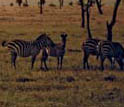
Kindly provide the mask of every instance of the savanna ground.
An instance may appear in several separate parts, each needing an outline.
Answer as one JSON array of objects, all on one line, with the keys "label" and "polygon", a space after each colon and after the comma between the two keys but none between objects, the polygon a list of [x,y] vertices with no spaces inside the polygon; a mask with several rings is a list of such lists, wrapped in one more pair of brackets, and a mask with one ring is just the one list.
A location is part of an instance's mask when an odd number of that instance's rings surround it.
[{"label": "savanna ground", "polygon": [[[50,68],[49,72],[44,72],[39,69],[40,65],[40,60],[38,57],[32,72],[30,69],[30,58],[17,58],[17,69],[15,70],[11,67],[10,60],[10,56],[7,50],[0,46],[0,107],[124,107],[124,73],[119,71],[118,66],[112,71],[108,68],[110,64],[106,60],[106,69],[103,73],[97,68],[99,65],[99,61],[97,61],[95,57],[90,57],[90,64],[93,70],[88,71],[82,69],[82,52],[73,52],[67,51],[65,55],[64,60],[63,69],[60,71],[56,70],[56,63],[57,63],[55,58],[49,58],[48,65]],[[75,3],[73,7],[66,5],[61,11],[58,6],[53,7],[45,6],[43,15],[39,15],[39,8],[34,6],[35,7],[22,7],[20,8],[16,6],[12,7],[6,6],[0,6],[0,44],[3,40],[7,40],[7,41],[15,39],[32,40],[36,38],[40,33],[45,32],[49,33],[51,38],[56,42],[61,41],[59,36],[61,32],[68,32],[67,45],[67,50],[71,49],[74,50],[80,50],[81,45],[82,41],[86,39],[87,33],[86,29],[82,29],[80,26],[81,24],[80,7],[77,5]],[[91,29],[93,36],[99,38],[106,39],[106,20],[110,21],[112,13],[113,8],[113,4],[105,4],[103,7],[104,15],[99,15],[97,10],[94,6],[91,10]],[[113,30],[114,36],[113,41],[118,41],[124,45],[124,7],[121,3],[119,10],[116,24]]]}]

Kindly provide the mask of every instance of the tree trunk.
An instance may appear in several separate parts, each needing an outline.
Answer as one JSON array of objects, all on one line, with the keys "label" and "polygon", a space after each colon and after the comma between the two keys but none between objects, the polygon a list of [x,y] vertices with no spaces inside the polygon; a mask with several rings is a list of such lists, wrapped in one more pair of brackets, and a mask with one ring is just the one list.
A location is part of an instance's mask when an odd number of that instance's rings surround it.
[{"label": "tree trunk", "polygon": [[90,27],[90,0],[88,0],[86,9],[87,15],[87,26],[88,38],[92,38]]},{"label": "tree trunk", "polygon": [[84,5],[84,1],[83,0],[79,0],[81,7],[81,16],[82,18],[81,27],[83,27],[84,29],[85,25],[85,12]]},{"label": "tree trunk", "polygon": [[28,6],[28,0],[25,0],[25,2]]},{"label": "tree trunk", "polygon": [[62,8],[64,4],[64,0],[59,0],[60,6],[60,10]]},{"label": "tree trunk", "polygon": [[43,14],[43,5],[45,4],[45,0],[40,0],[40,14]]},{"label": "tree trunk", "polygon": [[19,5],[17,6],[21,6],[22,2],[22,0],[16,0],[16,3]]},{"label": "tree trunk", "polygon": [[117,12],[119,5],[121,0],[116,0],[115,7],[114,8],[113,15],[112,19],[110,23],[109,24],[107,20],[107,40],[112,41],[112,35],[113,37],[112,30],[112,29],[116,22]]},{"label": "tree trunk", "polygon": [[97,7],[100,14],[103,14],[103,12],[101,8],[102,4],[101,6],[101,0],[97,1],[99,0],[96,0]]}]

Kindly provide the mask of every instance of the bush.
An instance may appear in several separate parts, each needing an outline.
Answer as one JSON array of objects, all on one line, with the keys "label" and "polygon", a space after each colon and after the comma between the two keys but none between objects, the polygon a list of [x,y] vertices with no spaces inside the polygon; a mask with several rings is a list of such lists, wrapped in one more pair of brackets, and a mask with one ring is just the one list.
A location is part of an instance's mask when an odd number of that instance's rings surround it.
[{"label": "bush", "polygon": [[73,2],[72,1],[68,3],[70,4],[68,5],[73,6]]},{"label": "bush", "polygon": [[15,5],[12,3],[10,3],[11,8],[13,6]]}]

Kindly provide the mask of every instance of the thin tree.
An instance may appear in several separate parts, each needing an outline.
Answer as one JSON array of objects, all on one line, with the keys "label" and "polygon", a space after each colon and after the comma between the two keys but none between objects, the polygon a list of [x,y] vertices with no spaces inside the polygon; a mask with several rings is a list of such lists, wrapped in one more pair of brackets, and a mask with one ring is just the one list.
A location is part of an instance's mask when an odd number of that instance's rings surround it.
[{"label": "thin tree", "polygon": [[[79,1],[81,8],[81,16],[82,18],[81,27],[83,27],[84,29],[85,25],[85,16],[86,8],[87,4],[84,4],[84,0],[79,0]],[[101,0],[96,0],[96,3],[100,14],[103,14],[103,12],[101,8],[102,7],[101,2]],[[88,8],[91,7],[95,2],[91,0],[87,0],[88,6],[89,4]],[[88,9],[88,10],[89,10],[90,9]]]},{"label": "thin tree", "polygon": [[22,2],[22,0],[16,0],[16,3],[19,5],[17,6],[21,6]]},{"label": "thin tree", "polygon": [[79,0],[81,7],[81,16],[82,18],[81,25],[84,29],[85,25],[85,14],[84,1],[83,0]]},{"label": "thin tree", "polygon": [[43,14],[43,5],[45,4],[45,0],[40,0],[40,14]]},{"label": "thin tree", "polygon": [[59,0],[60,8],[61,9],[62,8],[64,4],[64,0]]},{"label": "thin tree", "polygon": [[113,15],[112,19],[110,23],[107,21],[106,26],[107,24],[107,40],[112,41],[112,35],[113,37],[112,30],[112,29],[116,22],[117,12],[119,5],[121,1],[122,0],[116,0],[115,7],[114,8]]},{"label": "thin tree", "polygon": [[103,12],[101,8],[102,7],[101,0],[96,0],[97,7],[100,14],[103,14]]},{"label": "thin tree", "polygon": [[28,6],[28,0],[25,0],[25,2]]},{"label": "thin tree", "polygon": [[90,3],[91,5],[90,0],[88,0],[87,3],[86,11],[87,15],[86,13],[87,19],[87,26],[88,38],[92,38],[90,27]]}]

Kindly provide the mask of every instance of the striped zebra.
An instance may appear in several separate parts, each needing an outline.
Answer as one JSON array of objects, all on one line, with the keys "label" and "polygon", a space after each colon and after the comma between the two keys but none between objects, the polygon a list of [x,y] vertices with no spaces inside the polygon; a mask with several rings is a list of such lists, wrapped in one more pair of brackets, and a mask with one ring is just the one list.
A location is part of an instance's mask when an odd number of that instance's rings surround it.
[{"label": "striped zebra", "polygon": [[88,63],[88,59],[90,55],[97,56],[98,56],[98,52],[97,49],[98,43],[101,41],[97,39],[93,39],[89,38],[91,39],[87,39],[82,43],[82,47],[81,47],[84,54],[83,61],[83,68],[86,69],[86,65],[87,65],[87,69],[89,69],[90,68]]},{"label": "striped zebra", "polygon": [[124,49],[120,43],[116,42],[104,41],[100,41],[102,42],[99,42],[97,49],[98,47],[98,49],[101,62],[101,70],[104,70],[104,62],[107,57],[110,61],[111,63],[111,67],[112,69],[115,62],[116,60],[119,65],[121,70],[123,70],[124,58]]},{"label": "striped zebra", "polygon": [[11,63],[14,67],[16,70],[16,60],[17,56],[23,57],[27,57],[31,56],[32,60],[31,59],[32,64],[31,65],[31,69],[33,69],[33,67],[36,57],[40,52],[41,49],[51,46],[52,47],[54,47],[54,44],[52,40],[45,34],[41,34],[40,36],[35,39],[37,40],[31,41],[17,40],[13,40],[9,42],[3,41],[2,44],[3,47],[7,47],[11,55]]}]

